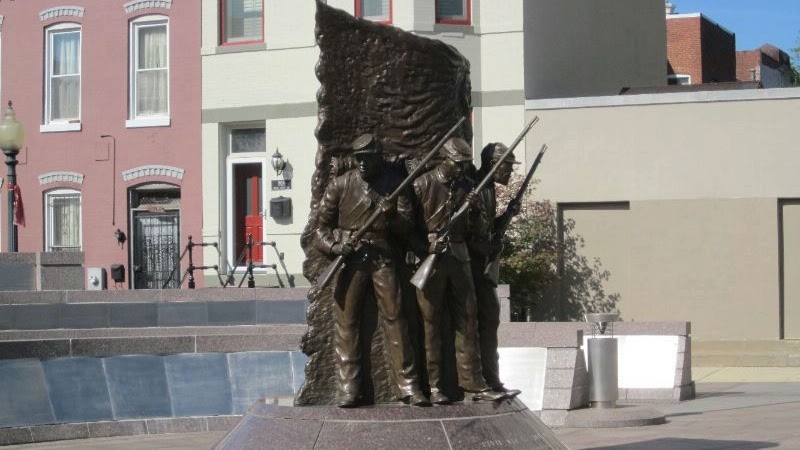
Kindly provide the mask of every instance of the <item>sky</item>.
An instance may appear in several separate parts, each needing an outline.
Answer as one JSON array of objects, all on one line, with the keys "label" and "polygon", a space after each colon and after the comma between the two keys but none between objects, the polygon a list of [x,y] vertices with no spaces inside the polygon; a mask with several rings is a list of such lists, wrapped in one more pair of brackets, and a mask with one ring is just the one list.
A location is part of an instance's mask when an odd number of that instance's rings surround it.
[{"label": "sky", "polygon": [[755,49],[766,43],[770,43],[792,55],[791,49],[798,46],[797,40],[800,35],[800,0],[669,0],[676,6],[678,14],[700,12],[705,16],[732,32],[736,34],[736,50],[750,50]]}]

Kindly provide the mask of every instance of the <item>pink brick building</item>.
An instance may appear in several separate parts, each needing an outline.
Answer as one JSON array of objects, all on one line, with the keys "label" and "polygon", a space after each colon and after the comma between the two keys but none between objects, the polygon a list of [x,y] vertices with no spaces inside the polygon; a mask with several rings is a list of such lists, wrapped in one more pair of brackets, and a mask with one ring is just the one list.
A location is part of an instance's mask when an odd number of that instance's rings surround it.
[{"label": "pink brick building", "polygon": [[[25,125],[27,140],[18,157],[17,178],[24,202],[27,225],[18,229],[19,252],[84,251],[84,266],[109,269],[115,264],[125,266],[125,282],[115,283],[109,278],[110,288],[157,288],[169,275],[189,235],[200,236],[202,212],[200,147],[201,78],[200,47],[200,2],[179,0],[21,0],[0,2],[0,46],[1,64],[0,101],[13,100],[18,119]],[[2,207],[2,249],[6,251],[6,192],[4,188]],[[116,229],[125,234],[124,243],[117,239]],[[196,252],[194,264],[202,264],[200,252]]]}]

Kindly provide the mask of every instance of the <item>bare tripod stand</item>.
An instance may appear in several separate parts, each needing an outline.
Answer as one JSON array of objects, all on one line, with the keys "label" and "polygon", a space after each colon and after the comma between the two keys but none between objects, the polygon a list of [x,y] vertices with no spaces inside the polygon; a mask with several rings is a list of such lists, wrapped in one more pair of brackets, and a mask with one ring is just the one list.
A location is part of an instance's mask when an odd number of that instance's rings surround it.
[{"label": "bare tripod stand", "polygon": [[290,287],[295,287],[294,280],[294,276],[289,274],[284,262],[284,253],[278,252],[276,243],[273,241],[257,242],[253,242],[252,234],[248,234],[248,238],[240,254],[236,264],[228,277],[230,282],[233,278],[237,267],[240,267],[246,255],[247,259],[247,263],[245,272],[237,287],[241,287],[245,279],[247,279],[247,288],[255,288],[255,281],[253,269],[258,268],[265,268],[274,270],[280,288],[286,287],[277,269],[277,264],[253,264],[253,247],[257,245],[260,246],[272,246],[276,253],[286,276]]},{"label": "bare tripod stand", "polygon": [[209,269],[215,269],[220,280],[220,284],[227,284],[227,282],[223,282],[222,278],[219,274],[219,268],[217,265],[199,266],[195,266],[193,263],[193,248],[196,246],[204,247],[209,246],[213,246],[219,253],[218,243],[214,242],[210,243],[194,243],[191,234],[188,238],[188,242],[183,252],[180,256],[174,268],[171,272],[169,277],[163,285],[161,289],[166,289],[176,272],[179,272],[180,263],[187,254],[188,252],[188,266],[180,280],[179,285],[180,287],[188,276],[188,289],[195,289],[196,285],[194,275],[194,270],[198,269],[202,270]]}]

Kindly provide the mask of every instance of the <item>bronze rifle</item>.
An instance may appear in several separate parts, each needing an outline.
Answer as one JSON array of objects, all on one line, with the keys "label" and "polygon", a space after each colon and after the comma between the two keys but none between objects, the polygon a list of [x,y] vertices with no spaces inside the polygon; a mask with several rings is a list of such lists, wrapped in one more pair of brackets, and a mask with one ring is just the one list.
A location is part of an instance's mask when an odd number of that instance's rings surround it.
[{"label": "bronze rifle", "polygon": [[493,231],[492,241],[495,245],[496,250],[490,255],[483,274],[486,279],[496,287],[499,281],[499,258],[501,250],[499,245],[502,238],[505,234],[514,216],[517,212],[529,184],[547,149],[547,145],[543,144],[534,162],[515,196],[510,200],[507,206],[506,211],[500,218]]},{"label": "bronze rifle", "polygon": [[[470,193],[466,198],[475,197],[491,179],[500,166],[504,161],[513,151],[527,134],[539,120],[538,115],[530,121],[507,150],[480,182]],[[422,290],[426,284],[432,272],[439,253],[430,253],[422,263],[411,279],[411,283],[419,289]],[[446,238],[468,210],[470,206],[469,200],[465,200],[451,218],[449,222],[437,232],[437,240],[442,240]]]},{"label": "bronze rifle", "polygon": [[[462,117],[442,138],[417,166],[391,194],[387,199],[389,202],[394,201],[413,180],[424,170],[426,165],[438,152],[443,145],[462,124],[466,119],[466,117]],[[318,289],[322,289],[328,285],[337,271],[344,264],[344,255],[338,255],[329,265],[317,278]],[[357,241],[367,232],[369,228],[380,216],[383,212],[377,207],[363,226],[354,233],[350,239],[351,243]]]}]

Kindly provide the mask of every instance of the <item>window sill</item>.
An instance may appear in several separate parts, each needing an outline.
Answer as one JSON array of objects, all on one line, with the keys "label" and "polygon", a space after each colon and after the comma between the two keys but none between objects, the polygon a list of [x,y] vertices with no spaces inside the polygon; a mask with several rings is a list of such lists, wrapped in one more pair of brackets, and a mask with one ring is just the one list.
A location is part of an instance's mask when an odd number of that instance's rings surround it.
[{"label": "window sill", "polygon": [[134,128],[157,127],[167,127],[171,125],[171,119],[168,117],[156,117],[152,118],[139,118],[130,120],[126,120],[125,124],[126,128]]},{"label": "window sill", "polygon": [[240,52],[244,52],[265,51],[267,48],[266,43],[262,42],[256,43],[244,43],[240,44],[230,43],[224,44],[216,47],[215,52],[217,54],[236,53]]},{"label": "window sill", "polygon": [[60,123],[52,123],[40,125],[39,131],[42,133],[59,132],[64,132],[81,131],[82,127],[82,123],[78,122],[74,123],[70,122],[62,122]]},{"label": "window sill", "polygon": [[443,23],[436,23],[434,26],[434,33],[441,34],[451,37],[462,37],[465,35],[471,35],[475,34],[475,30],[474,26],[467,24]]}]

